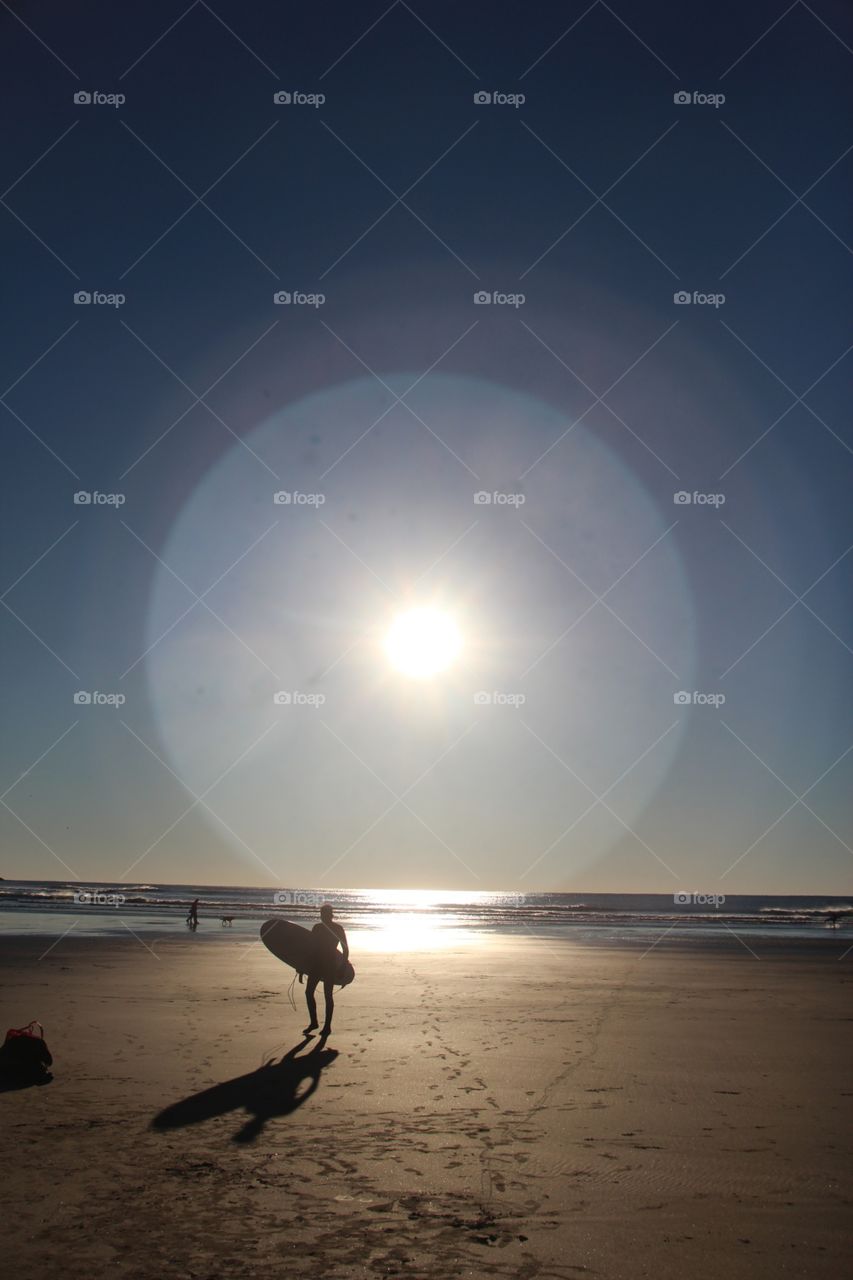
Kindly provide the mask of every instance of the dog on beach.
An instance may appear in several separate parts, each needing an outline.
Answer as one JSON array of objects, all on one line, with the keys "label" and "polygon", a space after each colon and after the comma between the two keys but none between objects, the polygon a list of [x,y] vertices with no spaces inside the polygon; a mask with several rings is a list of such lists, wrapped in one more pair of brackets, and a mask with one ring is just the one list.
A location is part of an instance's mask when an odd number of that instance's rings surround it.
[{"label": "dog on beach", "polygon": [[233,923],[233,917],[229,916],[222,916],[221,919],[222,926],[231,926]]}]

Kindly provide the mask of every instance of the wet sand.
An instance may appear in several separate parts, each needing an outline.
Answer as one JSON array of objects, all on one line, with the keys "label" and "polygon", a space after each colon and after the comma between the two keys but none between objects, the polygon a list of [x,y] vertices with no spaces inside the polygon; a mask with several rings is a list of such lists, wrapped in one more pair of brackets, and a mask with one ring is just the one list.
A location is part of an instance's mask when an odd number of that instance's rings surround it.
[{"label": "wet sand", "polygon": [[844,1232],[851,1224],[851,955],[840,961],[845,941],[829,936],[802,943],[751,942],[756,959],[734,937],[687,945],[605,947],[501,937],[439,951],[365,955],[351,934],[357,982],[338,996],[333,1033],[324,1046],[303,1039],[304,1002],[293,1012],[285,996],[290,974],[263,949],[229,937],[174,936],[159,942],[65,939],[39,960],[50,940],[3,938],[3,1028],[41,1019],[54,1057],[54,1080],[46,1086],[0,1093],[0,1162],[7,1227],[4,1260],[12,1275],[83,1278],[322,1276],[335,1280],[375,1277],[745,1278],[838,1276],[844,1266]]}]

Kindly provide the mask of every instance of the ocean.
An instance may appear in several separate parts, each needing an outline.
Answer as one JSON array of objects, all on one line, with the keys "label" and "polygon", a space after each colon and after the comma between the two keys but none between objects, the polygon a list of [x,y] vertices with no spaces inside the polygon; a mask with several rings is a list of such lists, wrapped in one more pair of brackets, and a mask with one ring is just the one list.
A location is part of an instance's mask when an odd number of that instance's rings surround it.
[{"label": "ocean", "polygon": [[[660,894],[473,892],[469,891],[272,888],[170,884],[0,880],[0,934],[60,934],[72,928],[77,936],[184,931],[189,904],[198,897],[199,932],[213,936],[256,935],[260,922],[276,914],[305,924],[317,919],[319,904],[328,901],[345,927],[398,937],[442,938],[444,943],[466,934],[494,932],[608,941],[649,936],[735,931],[739,935],[813,936],[819,931],[853,932],[853,904],[850,897],[827,895],[724,895],[715,891]],[[234,917],[231,928],[222,927],[221,916]]]}]

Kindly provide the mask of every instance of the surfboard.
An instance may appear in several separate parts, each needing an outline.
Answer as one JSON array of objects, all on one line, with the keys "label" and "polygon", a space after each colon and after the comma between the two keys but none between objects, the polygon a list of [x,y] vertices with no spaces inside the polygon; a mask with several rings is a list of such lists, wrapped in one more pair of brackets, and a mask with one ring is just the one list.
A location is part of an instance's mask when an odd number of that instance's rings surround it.
[{"label": "surfboard", "polygon": [[[298,924],[282,919],[269,919],[260,926],[260,938],[269,951],[278,959],[303,974],[310,974],[317,966],[317,943],[311,932]],[[355,973],[352,965],[338,951],[337,956],[337,970],[333,985],[346,986],[354,980]]]}]

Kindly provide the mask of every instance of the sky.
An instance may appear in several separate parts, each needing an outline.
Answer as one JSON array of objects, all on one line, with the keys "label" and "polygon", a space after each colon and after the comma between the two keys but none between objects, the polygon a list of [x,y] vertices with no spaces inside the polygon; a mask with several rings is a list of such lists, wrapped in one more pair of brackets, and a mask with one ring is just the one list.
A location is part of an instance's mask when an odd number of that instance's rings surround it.
[{"label": "sky", "polygon": [[[0,60],[12,124],[3,135],[2,546],[2,876],[10,878],[315,886],[641,892],[847,893],[853,864],[853,540],[850,317],[851,13],[841,4],[499,4],[238,5],[229,0],[69,7],[12,0],[0,6]],[[411,677],[391,664],[384,641],[396,618],[414,609],[437,611],[461,639],[458,656],[431,677]]]}]

